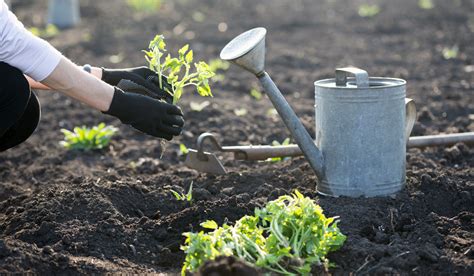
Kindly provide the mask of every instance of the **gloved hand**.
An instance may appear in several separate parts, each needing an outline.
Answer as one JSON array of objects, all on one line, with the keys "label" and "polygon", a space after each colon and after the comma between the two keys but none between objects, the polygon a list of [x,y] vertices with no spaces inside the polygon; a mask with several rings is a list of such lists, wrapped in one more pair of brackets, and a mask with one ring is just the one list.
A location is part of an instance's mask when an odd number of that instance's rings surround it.
[{"label": "gloved hand", "polygon": [[103,113],[114,116],[120,119],[123,124],[128,124],[141,131],[150,135],[170,140],[175,136],[180,134],[184,125],[183,115],[181,109],[177,106],[143,95],[124,91],[117,87],[115,87],[115,91],[109,110]]},{"label": "gloved hand", "polygon": [[102,68],[102,80],[110,85],[117,86],[121,80],[129,80],[133,82],[146,88],[143,92],[148,96],[159,99],[163,99],[169,103],[171,103],[173,98],[170,94],[165,91],[164,88],[167,87],[170,91],[171,88],[167,81],[166,77],[162,76],[162,85],[163,89],[161,89],[159,83],[159,78],[157,74],[150,69],[146,67],[138,67],[136,68],[114,69],[110,69]]}]

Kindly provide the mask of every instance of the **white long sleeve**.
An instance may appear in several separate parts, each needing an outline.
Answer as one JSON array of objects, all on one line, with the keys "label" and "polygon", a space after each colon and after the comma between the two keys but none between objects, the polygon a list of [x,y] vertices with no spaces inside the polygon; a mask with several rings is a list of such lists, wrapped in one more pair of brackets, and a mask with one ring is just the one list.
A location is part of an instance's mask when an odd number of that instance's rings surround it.
[{"label": "white long sleeve", "polygon": [[61,58],[61,53],[47,42],[35,36],[25,29],[22,23],[18,21],[15,15],[10,12],[4,0],[0,0],[0,61],[7,63],[12,66],[17,68],[27,75],[38,81],[42,81],[51,74],[58,64]]}]

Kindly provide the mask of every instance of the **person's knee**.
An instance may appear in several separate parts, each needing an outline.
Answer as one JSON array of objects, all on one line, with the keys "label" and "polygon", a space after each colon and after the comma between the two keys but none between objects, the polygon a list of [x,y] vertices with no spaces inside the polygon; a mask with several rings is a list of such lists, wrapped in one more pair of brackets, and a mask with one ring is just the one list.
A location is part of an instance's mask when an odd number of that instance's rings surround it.
[{"label": "person's knee", "polygon": [[17,121],[22,115],[28,103],[31,94],[28,82],[20,70],[0,61],[0,132],[4,132],[7,128]]},{"label": "person's knee", "polygon": [[28,82],[20,70],[5,63],[0,62],[0,108],[5,105],[12,104],[16,104],[25,107],[28,101],[30,94],[30,88]]}]

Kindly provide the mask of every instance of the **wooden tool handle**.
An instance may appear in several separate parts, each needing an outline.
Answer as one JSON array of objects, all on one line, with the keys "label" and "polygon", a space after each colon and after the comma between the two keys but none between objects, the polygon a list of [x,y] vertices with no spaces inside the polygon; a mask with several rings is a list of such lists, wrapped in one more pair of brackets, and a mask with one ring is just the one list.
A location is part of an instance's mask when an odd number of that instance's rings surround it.
[{"label": "wooden tool handle", "polygon": [[[235,146],[223,147],[221,151],[228,152],[234,152],[234,160],[265,160],[269,158],[280,157],[292,157],[301,156],[302,152],[298,145],[292,144],[291,145],[279,146],[260,145],[254,146]],[[467,144],[474,144],[474,132],[467,132],[469,133],[449,134],[443,134],[426,136],[410,137],[407,146],[408,148],[436,146],[448,146],[453,145],[459,142],[463,142]]]},{"label": "wooden tool handle", "polygon": [[243,146],[227,147],[223,147],[223,151],[230,152],[234,152],[234,159],[239,160],[265,160],[269,158],[280,157],[292,157],[302,155],[301,151],[297,145],[279,146],[257,145],[259,146]]}]

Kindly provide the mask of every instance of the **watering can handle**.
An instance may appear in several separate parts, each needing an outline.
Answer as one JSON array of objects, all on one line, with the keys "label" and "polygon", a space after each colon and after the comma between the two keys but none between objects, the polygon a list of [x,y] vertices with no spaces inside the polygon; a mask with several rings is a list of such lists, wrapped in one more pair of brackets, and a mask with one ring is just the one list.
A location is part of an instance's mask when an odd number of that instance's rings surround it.
[{"label": "watering can handle", "polygon": [[356,82],[357,87],[360,88],[368,88],[369,86],[369,77],[367,71],[354,67],[347,67],[343,68],[337,68],[335,72],[336,87],[337,86],[346,86],[347,81],[347,77],[349,74],[354,75]]},{"label": "watering can handle", "polygon": [[405,136],[407,143],[408,141],[411,133],[417,116],[416,108],[414,100],[410,98],[405,98],[406,120],[405,118]]}]

